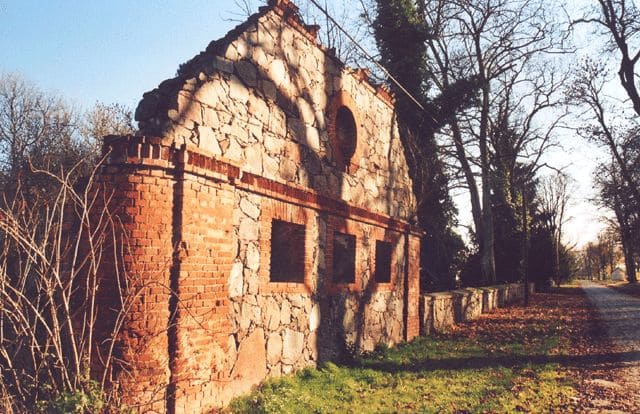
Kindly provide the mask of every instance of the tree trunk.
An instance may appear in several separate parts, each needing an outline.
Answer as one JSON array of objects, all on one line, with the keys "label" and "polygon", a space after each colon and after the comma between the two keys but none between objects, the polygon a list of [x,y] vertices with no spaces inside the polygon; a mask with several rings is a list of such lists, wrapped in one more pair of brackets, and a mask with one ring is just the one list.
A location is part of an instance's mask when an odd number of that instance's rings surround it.
[{"label": "tree trunk", "polygon": [[481,255],[481,270],[483,283],[490,285],[496,282],[494,245],[495,241],[491,193],[490,166],[489,162],[488,137],[489,95],[489,86],[486,82],[482,89],[482,106],[480,122],[479,141],[481,164],[482,192],[482,228],[480,233]]},{"label": "tree trunk", "polygon": [[[528,271],[529,251],[529,231],[527,209],[527,203],[525,182],[523,180],[522,187],[522,217],[523,237],[523,241],[522,252],[523,250],[522,263],[523,279],[525,286],[524,305],[528,307],[529,301],[529,275]],[[540,286],[537,287],[539,290]]]},{"label": "tree trunk", "polygon": [[625,260],[626,273],[627,279],[629,283],[633,283],[637,282],[636,275],[636,268],[635,259],[634,255],[633,250],[628,244],[623,241],[623,249]]},{"label": "tree trunk", "polygon": [[[482,177],[482,204],[480,201],[480,194],[475,177],[472,171],[464,150],[461,133],[458,124],[454,121],[452,124],[452,133],[457,153],[469,190],[474,226],[479,243],[482,283],[486,285],[491,284],[495,284],[496,279],[495,272],[495,261],[494,246],[495,242],[493,222],[493,216],[491,206],[490,186],[488,182],[488,174],[484,174],[488,169],[488,156],[487,159],[487,167],[483,168]],[[484,146],[486,152],[486,137],[485,135]]]},{"label": "tree trunk", "polygon": [[458,159],[465,176],[466,181],[469,189],[473,220],[475,229],[477,234],[481,234],[482,222],[481,216],[482,212],[478,188],[476,180],[464,150],[463,139],[458,123],[454,120],[451,125],[453,138]]},{"label": "tree trunk", "polygon": [[489,184],[483,173],[483,199],[482,226],[480,235],[481,255],[481,271],[484,284],[491,285],[496,283],[495,260],[495,240],[493,218],[492,210],[490,206],[491,201]]},{"label": "tree trunk", "polygon": [[636,78],[634,63],[629,57],[627,47],[629,47],[625,44],[619,46],[623,55],[618,74],[622,85],[626,91],[628,96],[632,102],[633,107],[636,113],[640,116],[640,96],[638,93],[635,83],[635,76]]},{"label": "tree trunk", "polygon": [[632,240],[633,231],[630,227],[629,223],[628,216],[624,210],[622,205],[616,196],[614,199],[614,209],[620,230],[620,234],[624,257],[625,261],[626,275],[629,282],[634,284],[637,280],[636,279],[635,251]]}]

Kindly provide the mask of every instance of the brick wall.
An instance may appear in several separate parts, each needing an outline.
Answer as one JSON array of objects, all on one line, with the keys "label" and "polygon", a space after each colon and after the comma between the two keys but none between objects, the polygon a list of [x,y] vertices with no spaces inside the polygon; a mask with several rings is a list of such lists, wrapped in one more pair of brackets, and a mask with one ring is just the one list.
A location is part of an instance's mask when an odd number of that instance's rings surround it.
[{"label": "brick wall", "polygon": [[[415,211],[415,201],[394,116],[393,101],[386,90],[369,82],[365,71],[347,69],[315,41],[315,30],[297,19],[294,6],[286,0],[274,0],[253,17],[180,68],[179,74],[144,96],[135,115],[141,126],[141,136],[108,137],[104,143],[108,158],[100,178],[103,194],[113,194],[111,211],[121,223],[122,272],[116,277],[116,256],[100,270],[105,281],[102,298],[105,328],[112,322],[119,283],[126,287],[125,322],[114,347],[121,362],[113,368],[113,385],[122,388],[125,403],[138,404],[142,412],[203,412],[221,405],[270,376],[277,376],[339,356],[351,349],[370,351],[379,343],[392,345],[419,334],[419,268],[420,230],[410,223]],[[271,233],[274,219],[304,226],[304,279],[299,282],[271,282]],[[334,233],[348,233],[355,241],[355,281],[341,284],[333,279]],[[357,144],[347,166],[340,156],[333,116],[342,105],[349,108],[356,122]],[[390,282],[375,282],[376,241],[390,243]]]},{"label": "brick wall", "polygon": [[[247,184],[238,168],[198,153],[197,148],[176,147],[153,137],[114,137],[106,142],[111,155],[101,177],[104,194],[111,194],[112,214],[122,222],[123,274],[130,300],[124,329],[118,339],[117,350],[123,363],[114,375],[129,404],[143,404],[145,409],[174,412],[198,412],[220,405],[269,376],[279,375],[338,356],[350,346],[371,351],[379,342],[391,345],[414,335],[417,318],[417,252],[419,240],[406,223],[359,209],[344,209],[340,203],[327,201],[312,191],[272,185]],[[270,227],[274,219],[305,225],[305,277],[303,283],[285,283],[269,281]],[[356,279],[351,285],[332,282],[332,237],[336,230],[356,237]],[[376,239],[392,243],[391,279],[387,284],[373,281]],[[102,270],[107,286],[116,282],[109,260]],[[102,304],[117,304],[113,286],[103,298]]]},{"label": "brick wall", "polygon": [[230,334],[228,280],[234,256],[232,216],[233,206],[233,189],[227,184],[221,184],[198,175],[196,171],[184,171],[175,182],[177,204],[173,214],[180,226],[175,232],[174,239],[178,246],[175,256],[173,290],[175,294],[174,303],[170,304],[176,314],[168,332],[169,338],[176,346],[169,346],[172,353],[171,380],[175,385],[176,412],[198,412],[215,391],[216,386],[225,382],[229,375],[229,370],[234,361],[229,361],[229,349],[236,346]]},{"label": "brick wall", "polygon": [[[102,333],[111,332],[120,311],[124,311],[123,327],[113,351],[121,363],[113,368],[121,389],[128,391],[123,394],[126,403],[134,404],[138,401],[145,401],[147,407],[160,412],[164,410],[166,398],[166,388],[170,380],[167,328],[169,322],[170,276],[172,261],[172,212],[173,176],[165,171],[151,168],[113,167],[105,168],[99,179],[100,189],[109,203],[118,231],[115,255],[110,248],[105,253],[109,258],[102,263],[101,275],[103,280],[100,293],[101,318],[97,322],[103,325]],[[109,353],[111,342],[108,337],[103,337],[104,345],[101,350],[104,357]]]}]

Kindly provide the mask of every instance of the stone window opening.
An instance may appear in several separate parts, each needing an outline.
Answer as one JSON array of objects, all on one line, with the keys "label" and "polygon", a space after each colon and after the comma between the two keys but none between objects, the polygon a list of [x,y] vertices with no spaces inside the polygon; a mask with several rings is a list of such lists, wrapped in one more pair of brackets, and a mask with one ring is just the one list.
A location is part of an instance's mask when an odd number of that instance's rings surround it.
[{"label": "stone window opening", "polygon": [[327,127],[332,154],[337,169],[343,173],[354,174],[358,167],[359,163],[359,159],[364,149],[362,139],[363,135],[357,105],[353,98],[345,91],[340,91],[332,97],[327,110]]},{"label": "stone window opening", "polygon": [[341,167],[347,170],[355,153],[357,142],[357,125],[353,114],[349,108],[345,106],[341,106],[337,111],[335,121],[336,135],[341,161]]},{"label": "stone window opening", "polygon": [[333,283],[340,284],[346,284],[355,283],[355,268],[356,238],[354,235],[337,232],[334,233],[333,246]]},{"label": "stone window opening", "polygon": [[272,221],[271,234],[270,273],[270,282],[304,283],[304,268],[305,260],[304,256],[305,248],[305,225],[297,224],[275,219]]},{"label": "stone window opening", "polygon": [[391,283],[391,270],[392,248],[392,244],[389,242],[377,240],[375,247],[375,268],[374,279],[376,283]]}]

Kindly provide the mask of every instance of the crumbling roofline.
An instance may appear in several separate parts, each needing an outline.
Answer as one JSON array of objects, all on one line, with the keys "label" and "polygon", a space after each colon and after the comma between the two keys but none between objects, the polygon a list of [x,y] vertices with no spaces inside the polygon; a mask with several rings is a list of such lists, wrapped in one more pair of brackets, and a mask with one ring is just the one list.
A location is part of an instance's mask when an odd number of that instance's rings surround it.
[{"label": "crumbling roofline", "polygon": [[271,12],[279,16],[289,25],[310,41],[313,45],[323,52],[326,57],[332,59],[338,67],[346,68],[349,73],[357,80],[366,86],[387,105],[393,109],[395,100],[391,92],[385,85],[376,83],[371,79],[369,70],[364,68],[349,68],[337,57],[334,50],[326,47],[319,42],[317,38],[320,29],[318,25],[306,25],[300,15],[298,6],[289,0],[269,0],[268,5],[259,8],[258,12],[251,15],[248,19],[231,30],[223,37],[210,43],[205,50],[180,66],[177,76],[188,76],[192,77],[197,75],[194,71],[199,70],[198,59],[210,54],[223,56],[227,47],[241,35],[258,22],[260,18]]}]

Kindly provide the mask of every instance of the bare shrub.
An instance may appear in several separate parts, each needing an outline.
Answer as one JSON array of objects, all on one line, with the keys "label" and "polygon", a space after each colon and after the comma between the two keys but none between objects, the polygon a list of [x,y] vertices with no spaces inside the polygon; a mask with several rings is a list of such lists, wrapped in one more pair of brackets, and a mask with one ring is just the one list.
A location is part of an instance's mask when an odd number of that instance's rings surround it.
[{"label": "bare shrub", "polygon": [[[116,240],[122,233],[109,210],[108,194],[99,189],[95,179],[97,167],[88,177],[76,172],[87,168],[80,163],[68,171],[60,173],[34,170],[46,185],[46,191],[34,191],[18,182],[6,189],[0,205],[0,410],[7,413],[43,411],[48,412],[90,412],[107,411],[116,403],[114,394],[109,391],[109,374],[113,365],[115,345],[131,295],[118,281],[123,280],[118,273],[120,252],[113,250],[124,244]],[[111,307],[110,324],[98,323],[97,316],[101,306]],[[113,279],[106,281],[100,278],[100,269],[106,262],[113,270]],[[105,282],[109,282],[109,301],[99,300]]]}]

